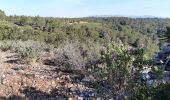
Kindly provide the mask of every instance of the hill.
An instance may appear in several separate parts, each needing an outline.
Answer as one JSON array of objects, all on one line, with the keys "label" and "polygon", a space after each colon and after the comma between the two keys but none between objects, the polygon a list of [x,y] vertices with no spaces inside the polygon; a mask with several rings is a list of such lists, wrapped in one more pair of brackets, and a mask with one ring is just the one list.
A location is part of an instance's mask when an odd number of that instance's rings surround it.
[{"label": "hill", "polygon": [[[170,19],[156,18],[139,18],[117,17],[95,17],[73,18],[60,18],[33,16],[6,16],[4,12],[0,11],[0,51],[1,61],[0,68],[5,70],[0,70],[1,76],[1,87],[0,96],[4,99],[14,99],[18,100],[22,99],[37,100],[46,100],[76,98],[83,98],[88,99],[101,98],[105,99],[116,98],[120,100],[127,98],[136,100],[142,98],[147,100],[149,98],[156,98],[155,94],[163,90],[159,89],[159,85],[162,80],[161,75],[163,76],[162,67],[158,66],[153,63],[154,54],[159,51],[159,47],[163,44],[159,39],[167,30],[170,25]],[[149,69],[156,77],[154,81],[156,86],[148,87],[146,81],[142,79],[142,72],[145,68]],[[169,87],[165,83],[162,87]]]}]

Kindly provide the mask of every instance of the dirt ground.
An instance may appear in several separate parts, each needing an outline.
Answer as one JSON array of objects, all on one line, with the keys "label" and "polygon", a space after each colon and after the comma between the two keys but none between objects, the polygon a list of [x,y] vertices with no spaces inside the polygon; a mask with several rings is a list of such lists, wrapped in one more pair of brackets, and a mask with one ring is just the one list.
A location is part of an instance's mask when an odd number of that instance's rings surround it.
[{"label": "dirt ground", "polygon": [[94,96],[95,95],[93,87],[89,84],[86,84],[82,82],[81,81],[84,76],[83,75],[79,73],[65,72],[56,68],[55,66],[48,64],[44,64],[43,60],[44,61],[50,59],[51,55],[48,53],[44,53],[42,58],[44,58],[42,60],[38,61],[34,61],[32,60],[29,64],[22,60],[18,54],[8,51],[4,52],[0,51],[0,100],[69,100],[67,99],[72,100],[82,99],[81,95],[85,95],[90,98]]}]

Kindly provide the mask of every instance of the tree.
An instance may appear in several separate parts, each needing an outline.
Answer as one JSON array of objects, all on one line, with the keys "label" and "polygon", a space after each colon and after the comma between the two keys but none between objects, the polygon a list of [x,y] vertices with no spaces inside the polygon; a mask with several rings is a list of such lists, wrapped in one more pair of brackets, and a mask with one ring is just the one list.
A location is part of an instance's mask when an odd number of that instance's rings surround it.
[{"label": "tree", "polygon": [[[97,77],[101,76],[102,83],[106,81],[108,83],[103,83],[107,86],[109,86],[109,91],[111,91],[110,95],[111,95],[111,98],[117,98],[119,100],[124,100],[125,98],[125,94],[128,94],[128,97],[132,97],[130,96],[134,93],[133,89],[137,88],[143,84],[141,81],[141,72],[146,63],[146,60],[144,59],[145,49],[141,48],[131,49],[129,50],[127,45],[123,45],[122,43],[111,43],[105,48],[103,50],[101,56],[102,54],[103,64],[104,65],[98,72],[102,75],[97,75]],[[106,97],[109,98],[110,98],[110,97]]]},{"label": "tree", "polygon": [[167,30],[163,35],[163,39],[161,39],[163,43],[168,43],[169,45],[170,41],[170,27],[167,26],[166,29]]},{"label": "tree", "polygon": [[1,10],[0,11],[0,20],[4,19],[6,16],[5,12]]}]

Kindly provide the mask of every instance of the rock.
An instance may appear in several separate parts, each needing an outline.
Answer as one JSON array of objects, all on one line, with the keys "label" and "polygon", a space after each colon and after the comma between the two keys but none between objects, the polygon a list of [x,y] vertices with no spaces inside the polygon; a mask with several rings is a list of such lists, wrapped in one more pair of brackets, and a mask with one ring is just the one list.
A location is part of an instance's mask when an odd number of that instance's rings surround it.
[{"label": "rock", "polygon": [[55,79],[58,81],[61,79],[58,77]]},{"label": "rock", "polygon": [[51,86],[54,87],[56,86],[56,82],[53,80],[52,79]]},{"label": "rock", "polygon": [[87,77],[85,77],[80,81],[85,82],[90,82],[90,79]]},{"label": "rock", "polygon": [[19,70],[19,73],[24,74],[24,70]]},{"label": "rock", "polygon": [[166,46],[163,48],[162,49],[157,55],[154,60],[155,63],[157,64],[161,64],[166,62],[167,63],[168,56],[170,55],[170,46]]},{"label": "rock", "polygon": [[95,97],[95,92],[91,91],[89,93],[90,98],[91,97]]},{"label": "rock", "polygon": [[84,93],[80,93],[79,96],[81,97],[85,97]]},{"label": "rock", "polygon": [[102,98],[98,97],[97,100],[104,100]]},{"label": "rock", "polygon": [[5,80],[5,75],[2,75],[0,78],[0,84],[5,84],[4,78]]},{"label": "rock", "polygon": [[73,84],[69,83],[67,83],[67,87],[69,88],[73,88],[75,86]]},{"label": "rock", "polygon": [[150,77],[150,79],[156,79],[156,74],[152,73],[154,72],[149,71],[148,74]]},{"label": "rock", "polygon": [[78,100],[83,100],[83,97],[78,97]]},{"label": "rock", "polygon": [[170,71],[170,59],[169,57],[165,63],[165,69],[166,71]]},{"label": "rock", "polygon": [[164,53],[170,53],[170,46],[166,46],[162,48],[162,53],[166,54]]},{"label": "rock", "polygon": [[83,97],[88,98],[96,96],[95,95],[95,93],[94,92],[90,90],[87,90],[82,92]]},{"label": "rock", "polygon": [[67,99],[69,98],[65,97],[61,100],[69,100]]},{"label": "rock", "polygon": [[85,86],[81,84],[79,84],[78,83],[77,88],[81,91],[85,90]]},{"label": "rock", "polygon": [[86,76],[80,81],[85,82],[91,82],[95,80],[93,76],[91,74],[90,76]]},{"label": "rock", "polygon": [[147,80],[146,83],[147,81],[147,85],[151,86],[153,82],[153,80]]},{"label": "rock", "polygon": [[68,100],[75,100],[72,98],[68,98]]}]

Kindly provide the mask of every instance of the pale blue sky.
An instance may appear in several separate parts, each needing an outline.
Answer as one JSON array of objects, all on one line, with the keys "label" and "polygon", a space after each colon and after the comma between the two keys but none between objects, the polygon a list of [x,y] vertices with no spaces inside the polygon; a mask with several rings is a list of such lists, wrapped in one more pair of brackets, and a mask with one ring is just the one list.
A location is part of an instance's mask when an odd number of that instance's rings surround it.
[{"label": "pale blue sky", "polygon": [[162,17],[170,17],[170,0],[0,0],[0,9],[1,9],[5,11],[7,15],[15,15],[13,14],[20,15],[29,15],[34,16],[38,15],[43,16],[64,17],[83,17],[97,15],[113,15],[132,16],[141,16],[146,15]]}]

